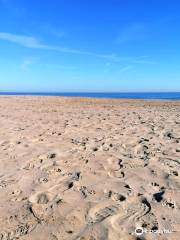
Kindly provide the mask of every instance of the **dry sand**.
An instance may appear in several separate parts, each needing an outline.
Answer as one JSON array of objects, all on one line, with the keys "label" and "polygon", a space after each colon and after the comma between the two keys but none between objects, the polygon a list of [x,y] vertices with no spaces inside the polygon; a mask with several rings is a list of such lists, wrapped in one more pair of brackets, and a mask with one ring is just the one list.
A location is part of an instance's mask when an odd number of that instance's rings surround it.
[{"label": "dry sand", "polygon": [[[0,103],[0,236],[1,240],[15,239],[32,240],[73,240],[77,239],[86,240],[156,239],[169,240],[180,239],[180,178],[179,174],[180,166],[180,102],[117,100],[49,97],[0,96]],[[143,227],[146,233],[138,237],[134,229]]]}]

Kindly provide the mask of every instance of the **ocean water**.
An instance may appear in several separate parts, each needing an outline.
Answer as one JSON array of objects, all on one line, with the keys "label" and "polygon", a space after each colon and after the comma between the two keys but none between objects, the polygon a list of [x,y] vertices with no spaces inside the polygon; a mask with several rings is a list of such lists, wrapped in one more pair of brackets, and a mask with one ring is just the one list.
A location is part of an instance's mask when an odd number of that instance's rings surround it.
[{"label": "ocean water", "polygon": [[108,93],[88,92],[65,92],[53,93],[43,92],[45,93],[39,92],[0,92],[0,95],[17,95],[36,96],[58,96],[77,97],[84,97],[101,98],[105,98],[124,99],[150,99],[159,100],[157,99],[164,100],[180,100],[180,92],[133,92],[127,93],[129,92],[124,93],[120,92],[114,93]]}]

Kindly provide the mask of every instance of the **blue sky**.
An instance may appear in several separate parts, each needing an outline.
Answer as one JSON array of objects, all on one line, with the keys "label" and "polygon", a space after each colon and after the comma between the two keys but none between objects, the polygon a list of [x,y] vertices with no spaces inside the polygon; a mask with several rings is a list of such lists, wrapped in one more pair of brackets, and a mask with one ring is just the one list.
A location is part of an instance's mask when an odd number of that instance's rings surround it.
[{"label": "blue sky", "polygon": [[149,1],[133,0],[56,0],[47,1],[27,0],[0,0],[0,91],[29,91],[60,92],[64,91],[109,92],[148,91],[180,91],[180,2],[173,0],[153,0]]}]

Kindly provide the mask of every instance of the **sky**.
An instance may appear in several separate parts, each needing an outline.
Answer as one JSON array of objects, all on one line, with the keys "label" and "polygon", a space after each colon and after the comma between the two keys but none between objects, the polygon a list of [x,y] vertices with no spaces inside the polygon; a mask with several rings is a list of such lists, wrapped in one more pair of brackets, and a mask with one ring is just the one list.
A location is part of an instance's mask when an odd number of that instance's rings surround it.
[{"label": "sky", "polygon": [[135,0],[48,0],[41,1],[32,0],[0,0],[0,91],[23,92],[107,92],[180,91],[180,0],[153,0],[149,1]]}]

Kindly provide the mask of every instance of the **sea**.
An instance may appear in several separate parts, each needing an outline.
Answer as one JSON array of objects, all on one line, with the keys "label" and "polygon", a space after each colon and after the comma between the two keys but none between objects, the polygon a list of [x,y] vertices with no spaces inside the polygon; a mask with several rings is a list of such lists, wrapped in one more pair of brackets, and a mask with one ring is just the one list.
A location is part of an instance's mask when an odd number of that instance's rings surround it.
[{"label": "sea", "polygon": [[99,98],[103,98],[122,99],[141,99],[150,100],[148,99],[155,100],[180,100],[180,92],[0,92],[0,95],[15,95],[34,96],[56,96],[75,97],[82,97]]}]

